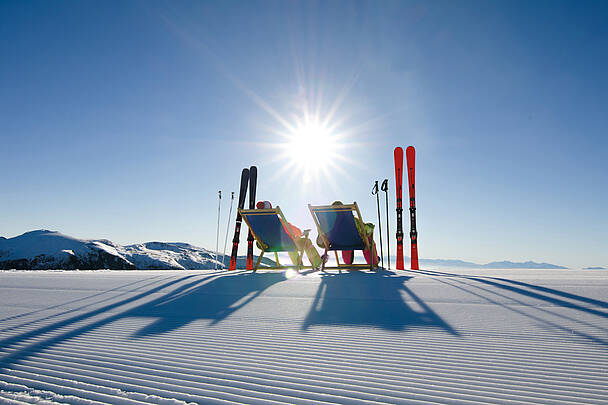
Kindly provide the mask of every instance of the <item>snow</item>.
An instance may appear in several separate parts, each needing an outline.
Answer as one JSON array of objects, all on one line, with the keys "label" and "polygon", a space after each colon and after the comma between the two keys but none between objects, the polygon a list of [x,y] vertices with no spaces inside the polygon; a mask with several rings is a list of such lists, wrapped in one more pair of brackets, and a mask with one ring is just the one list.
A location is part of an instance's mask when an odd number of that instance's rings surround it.
[{"label": "snow", "polygon": [[[275,403],[279,404],[462,403],[608,403],[608,305],[606,298],[608,271],[453,269],[440,270],[311,272],[291,277],[281,272],[168,271],[0,271],[0,403],[97,404]],[[166,248],[160,245],[148,245],[145,249]]]}]

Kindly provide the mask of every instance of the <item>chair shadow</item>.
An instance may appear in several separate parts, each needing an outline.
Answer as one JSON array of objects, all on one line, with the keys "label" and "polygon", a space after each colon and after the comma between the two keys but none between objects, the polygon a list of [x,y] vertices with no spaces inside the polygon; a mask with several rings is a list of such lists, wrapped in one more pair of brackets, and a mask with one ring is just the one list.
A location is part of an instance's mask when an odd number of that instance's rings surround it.
[{"label": "chair shadow", "polygon": [[[333,325],[378,327],[392,331],[401,331],[413,327],[432,327],[439,328],[453,335],[460,335],[410,289],[405,285],[412,276],[399,276],[392,272],[380,269],[374,272],[353,271],[325,273],[321,274],[322,280],[312,305],[302,325],[303,331],[314,325]],[[408,301],[414,304],[408,306]]]},{"label": "chair shadow", "polygon": [[[113,322],[127,318],[147,316],[157,318],[156,321],[133,334],[134,338],[162,333],[176,329],[198,319],[210,319],[215,323],[220,322],[232,313],[248,304],[270,286],[286,279],[282,273],[258,273],[223,272],[206,276],[189,275],[173,279],[153,286],[137,294],[73,316],[24,332],[0,340],[0,352],[8,353],[0,358],[0,368],[6,368],[48,348],[103,327]],[[174,289],[154,300],[137,305],[138,301],[148,299],[150,295],[161,292],[169,287]],[[16,349],[12,348],[33,339],[34,343],[26,344]],[[61,330],[77,324],[81,325],[65,331]]]},{"label": "chair shadow", "polygon": [[210,319],[212,325],[222,321],[231,314],[248,304],[269,287],[286,279],[283,273],[249,273],[239,274],[238,278],[222,275],[212,277],[204,282],[194,282],[181,286],[170,293],[127,312],[124,316],[135,317],[146,317],[157,318],[154,322],[135,332],[132,337],[141,337],[165,333],[182,327],[194,321],[202,319]]}]

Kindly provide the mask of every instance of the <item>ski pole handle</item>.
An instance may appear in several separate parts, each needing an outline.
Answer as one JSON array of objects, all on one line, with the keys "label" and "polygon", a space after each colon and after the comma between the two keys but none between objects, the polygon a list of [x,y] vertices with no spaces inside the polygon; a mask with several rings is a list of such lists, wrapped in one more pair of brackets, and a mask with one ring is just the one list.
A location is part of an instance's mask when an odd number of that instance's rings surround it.
[{"label": "ski pole handle", "polygon": [[372,193],[370,194],[375,195],[378,193],[378,181],[375,181],[375,183],[372,189]]},{"label": "ski pole handle", "polygon": [[389,192],[388,191],[388,179],[384,179],[384,181],[382,183],[381,187],[381,191]]}]

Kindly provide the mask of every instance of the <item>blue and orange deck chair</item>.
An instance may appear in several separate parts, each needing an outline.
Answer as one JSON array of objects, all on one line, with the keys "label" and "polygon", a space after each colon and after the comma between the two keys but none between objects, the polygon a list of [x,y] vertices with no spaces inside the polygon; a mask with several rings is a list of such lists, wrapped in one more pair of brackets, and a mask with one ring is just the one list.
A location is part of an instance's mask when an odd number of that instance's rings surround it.
[{"label": "blue and orange deck chair", "polygon": [[374,269],[377,265],[377,260],[370,259],[370,264],[350,264],[340,263],[337,251],[352,251],[359,250],[372,252],[369,240],[361,234],[355,223],[355,214],[362,225],[364,223],[360,211],[356,202],[352,204],[343,204],[316,206],[308,205],[310,211],[315,223],[320,237],[325,248],[325,256],[330,251],[334,251],[337,263],[337,267],[322,267],[325,268],[365,268]]},{"label": "blue and orange deck chair", "polygon": [[[298,247],[295,241],[297,238],[288,231],[290,228],[279,206],[269,209],[239,209],[238,211],[250,229],[261,250],[253,271],[257,271],[265,252],[274,252],[275,256],[276,267],[264,267],[264,269],[285,269],[293,266],[282,266],[279,261],[278,252],[296,252],[298,256],[296,267],[298,271],[304,268],[312,268],[309,266],[303,266],[302,263],[304,251]],[[309,229],[303,232],[306,238],[308,235]]]}]

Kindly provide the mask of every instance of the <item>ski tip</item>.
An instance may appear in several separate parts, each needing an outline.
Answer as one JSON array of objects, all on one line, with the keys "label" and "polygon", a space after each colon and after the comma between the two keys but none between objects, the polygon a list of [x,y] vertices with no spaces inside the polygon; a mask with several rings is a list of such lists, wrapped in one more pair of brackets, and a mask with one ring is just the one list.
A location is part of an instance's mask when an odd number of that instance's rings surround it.
[{"label": "ski tip", "polygon": [[395,154],[400,153],[401,153],[402,155],[403,151],[402,147],[395,147],[394,152]]},{"label": "ski tip", "polygon": [[406,149],[406,151],[409,155],[409,153],[414,153],[415,151],[415,150],[414,146],[410,146],[412,145],[408,146]]}]

